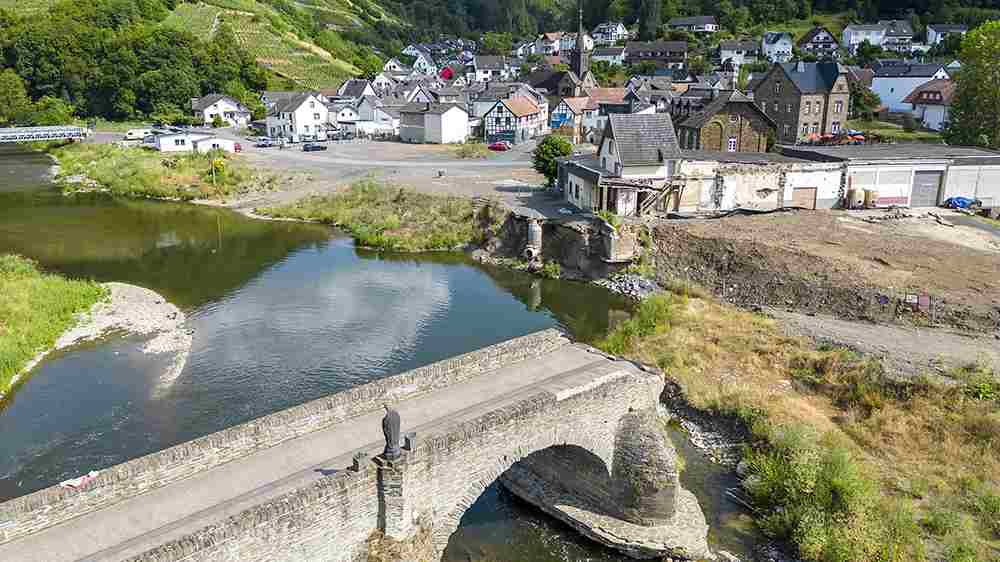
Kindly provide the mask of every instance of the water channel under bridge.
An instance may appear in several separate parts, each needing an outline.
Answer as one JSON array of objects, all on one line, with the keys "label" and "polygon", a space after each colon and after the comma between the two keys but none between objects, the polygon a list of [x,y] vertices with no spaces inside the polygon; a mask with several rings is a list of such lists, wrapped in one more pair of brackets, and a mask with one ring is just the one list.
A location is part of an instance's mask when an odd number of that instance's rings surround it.
[{"label": "water channel under bridge", "polygon": [[[628,412],[656,407],[663,387],[662,377],[573,342],[553,329],[502,343],[297,406],[104,470],[79,490],[53,487],[0,504],[0,559],[25,562],[130,561],[274,561],[351,560],[363,553],[368,539],[377,531],[402,540],[412,535],[421,523],[429,526],[435,552],[440,555],[466,510],[495,479],[519,460],[535,452],[562,445],[579,447],[611,467],[618,421]],[[380,455],[384,444],[380,425],[383,404],[391,404],[400,413],[405,436],[402,460],[388,467]]]}]

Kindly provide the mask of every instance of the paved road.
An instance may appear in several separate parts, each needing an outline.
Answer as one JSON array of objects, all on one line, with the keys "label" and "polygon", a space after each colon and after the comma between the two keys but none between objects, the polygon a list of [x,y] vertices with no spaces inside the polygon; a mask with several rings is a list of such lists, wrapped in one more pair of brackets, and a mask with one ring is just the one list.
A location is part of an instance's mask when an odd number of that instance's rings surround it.
[{"label": "paved road", "polygon": [[[381,412],[374,412],[240,459],[179,482],[10,543],[0,545],[0,561],[25,562],[115,562],[136,555],[236,514],[245,509],[311,483],[321,477],[319,470],[342,469],[350,464],[355,452],[366,451],[373,455],[381,452]],[[397,404],[405,431],[416,430],[420,436],[477,417],[490,410],[514,402],[541,390],[556,391],[582,385],[600,375],[591,370],[609,361],[576,345],[567,345],[548,355],[504,368],[436,392],[415,397]],[[629,363],[621,363],[621,369],[635,369]]]}]

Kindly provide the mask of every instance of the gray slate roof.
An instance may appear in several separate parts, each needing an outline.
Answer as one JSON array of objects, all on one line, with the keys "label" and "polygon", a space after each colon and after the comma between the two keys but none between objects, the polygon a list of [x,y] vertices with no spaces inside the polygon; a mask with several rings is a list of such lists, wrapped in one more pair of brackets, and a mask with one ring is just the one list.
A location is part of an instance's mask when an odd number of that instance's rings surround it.
[{"label": "gray slate roof", "polygon": [[791,34],[786,32],[765,32],[763,37],[763,41],[768,44],[773,44],[777,43],[783,39],[786,39],[790,42],[792,42],[793,38]]},{"label": "gray slate roof", "polygon": [[309,97],[313,95],[311,92],[301,92],[287,97],[283,97],[277,100],[273,110],[276,113],[291,113],[298,109]]},{"label": "gray slate roof", "polygon": [[202,111],[221,100],[225,100],[235,105],[242,107],[242,105],[236,100],[228,96],[221,94],[210,94],[197,99],[192,99],[192,109],[196,111]]},{"label": "gray slate roof", "polygon": [[367,80],[361,79],[349,79],[343,86],[340,95],[344,97],[357,98],[361,97],[369,83]]},{"label": "gray slate roof", "polygon": [[784,63],[780,65],[782,69],[800,92],[805,94],[820,93],[829,93],[840,74],[840,66],[834,62],[823,62],[807,63],[799,62],[797,63]]},{"label": "gray slate roof", "polygon": [[477,55],[475,58],[475,68],[483,70],[503,70],[505,66],[505,59],[503,56],[485,55]]},{"label": "gray slate roof", "polygon": [[615,140],[623,166],[630,166],[658,164],[667,159],[679,157],[680,150],[671,117],[664,112],[654,114],[610,114],[607,126]]},{"label": "gray slate roof", "polygon": [[825,146],[820,147],[800,146],[781,146],[782,153],[790,156],[821,161],[851,161],[929,159],[948,160],[958,158],[990,158],[992,162],[1000,164],[1000,153],[986,149],[975,147],[912,143],[914,144]]},{"label": "gray slate roof", "polygon": [[900,37],[911,37],[914,35],[914,31],[910,23],[904,20],[880,20],[878,24],[885,27],[887,36]]},{"label": "gray slate roof", "polygon": [[954,32],[964,32],[968,31],[968,26],[960,24],[931,24],[927,27],[934,30],[938,32],[945,32],[949,33]]},{"label": "gray slate roof", "polygon": [[733,90],[725,90],[719,92],[717,96],[710,102],[699,112],[689,116],[682,122],[677,125],[681,127],[700,129],[720,111],[724,109],[728,103],[744,103],[763,117],[767,121],[773,124],[773,120],[748,98],[740,92]]},{"label": "gray slate roof", "polygon": [[465,109],[462,104],[454,103],[429,103],[415,102],[399,108],[400,113],[443,114],[454,108],[460,108],[464,113]]},{"label": "gray slate roof", "polygon": [[623,55],[624,51],[624,47],[602,47],[593,49],[592,54],[593,57],[608,57],[619,56]]},{"label": "gray slate roof", "polygon": [[944,67],[942,64],[876,64],[873,65],[874,77],[883,77],[930,78]]},{"label": "gray slate roof", "polygon": [[734,51],[738,50],[751,51],[756,51],[759,47],[757,42],[752,40],[744,40],[742,41],[721,41],[719,47],[721,51]]},{"label": "gray slate roof", "polygon": [[680,26],[701,25],[716,24],[716,18],[713,16],[694,16],[690,17],[676,17],[669,20],[668,25],[673,26]]}]

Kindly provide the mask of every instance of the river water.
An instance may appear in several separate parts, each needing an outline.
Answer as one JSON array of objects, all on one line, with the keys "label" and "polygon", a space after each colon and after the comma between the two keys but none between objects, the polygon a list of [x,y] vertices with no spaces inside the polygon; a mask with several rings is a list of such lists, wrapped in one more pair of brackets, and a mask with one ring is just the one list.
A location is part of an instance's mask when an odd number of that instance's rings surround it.
[{"label": "river water", "polygon": [[[628,314],[625,301],[591,285],[539,279],[519,273],[485,267],[457,254],[405,255],[379,254],[354,247],[350,239],[324,226],[251,220],[231,211],[183,204],[117,199],[99,194],[64,196],[48,183],[49,159],[38,154],[4,152],[0,154],[0,253],[14,252],[36,259],[46,269],[72,276],[136,284],[156,291],[185,311],[195,339],[187,364],[176,380],[163,381],[168,359],[141,354],[137,338],[115,336],[50,355],[0,407],[0,501],[23,495],[91,470],[103,468],[337,391],[548,327],[560,326],[582,340],[592,340]],[[592,545],[493,485],[470,509],[449,545],[446,560],[532,561],[623,560],[620,555]],[[721,496],[702,500],[724,529],[736,515]],[[692,477],[718,488],[729,477],[707,464],[700,470],[696,455]],[[743,541],[736,532],[724,531],[719,544],[736,551]]]}]

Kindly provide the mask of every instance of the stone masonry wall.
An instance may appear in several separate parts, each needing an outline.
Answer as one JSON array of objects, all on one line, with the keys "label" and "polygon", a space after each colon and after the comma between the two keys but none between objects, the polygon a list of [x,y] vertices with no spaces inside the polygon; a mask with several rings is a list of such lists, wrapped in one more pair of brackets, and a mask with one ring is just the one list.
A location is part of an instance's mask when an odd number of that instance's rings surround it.
[{"label": "stone masonry wall", "polygon": [[89,512],[103,508],[302,435],[377,409],[385,402],[393,403],[407,397],[455,384],[505,365],[543,355],[569,342],[559,331],[547,330],[505,342],[391,377],[379,380],[250,421],[101,471],[97,478],[80,491],[55,486],[0,504],[0,543],[10,541]]}]

